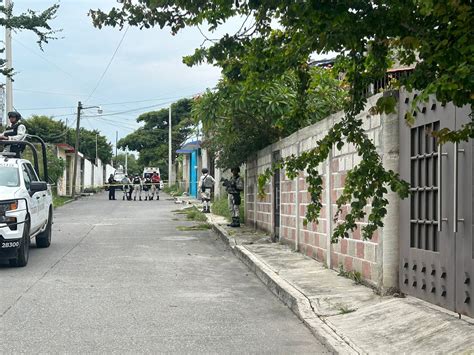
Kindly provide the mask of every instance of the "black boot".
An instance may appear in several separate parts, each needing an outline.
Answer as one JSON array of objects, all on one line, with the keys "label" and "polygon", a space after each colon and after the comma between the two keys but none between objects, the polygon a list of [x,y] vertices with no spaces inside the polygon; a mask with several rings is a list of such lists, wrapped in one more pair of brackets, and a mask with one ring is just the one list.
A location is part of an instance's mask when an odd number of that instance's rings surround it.
[{"label": "black boot", "polygon": [[232,217],[232,222],[226,225],[229,227],[233,227],[233,226],[235,223],[235,217]]},{"label": "black boot", "polygon": [[230,226],[235,228],[236,227],[240,227],[240,218],[238,217],[234,217],[233,220],[232,224]]},{"label": "black boot", "polygon": [[133,200],[136,201],[136,197],[134,197]]}]

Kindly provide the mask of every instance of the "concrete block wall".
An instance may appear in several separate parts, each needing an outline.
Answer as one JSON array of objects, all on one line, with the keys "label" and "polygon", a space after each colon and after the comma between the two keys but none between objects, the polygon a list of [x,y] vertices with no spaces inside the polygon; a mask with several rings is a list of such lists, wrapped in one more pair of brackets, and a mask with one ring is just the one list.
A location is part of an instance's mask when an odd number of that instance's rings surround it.
[{"label": "concrete block wall", "polygon": [[[375,232],[370,240],[362,240],[362,228],[368,223],[367,218],[357,223],[358,228],[349,234],[349,238],[343,239],[339,243],[332,245],[331,252],[331,266],[342,265],[345,270],[359,272],[365,280],[367,280],[376,285],[379,283],[379,277],[380,267],[383,261],[377,257],[378,253],[380,234],[384,232],[381,229]],[[345,144],[340,150],[334,146],[331,164],[331,173],[330,178],[332,211],[337,211],[337,199],[343,192],[347,172],[355,166],[361,161],[361,157],[356,153],[355,147],[351,144]],[[378,152],[382,153],[381,140],[382,128],[380,115],[372,116],[364,113],[359,116],[362,120],[365,131],[376,147]],[[345,216],[350,210],[350,205],[342,206],[342,212],[338,217],[336,224],[342,222]],[[370,212],[370,205],[365,209]]]},{"label": "concrete block wall", "polygon": [[82,189],[92,187],[93,185],[93,175],[94,177],[93,165],[88,159],[84,159],[84,172],[83,170],[84,178],[84,186],[82,186]]},{"label": "concrete block wall", "polygon": [[[365,281],[381,289],[396,287],[398,283],[396,272],[398,266],[391,261],[394,253],[398,253],[398,229],[392,226],[398,219],[398,211],[395,207],[390,210],[390,218],[386,220],[386,226],[374,233],[371,240],[362,240],[361,230],[368,220],[358,222],[358,228],[347,238],[340,241],[336,244],[331,244],[330,237],[334,228],[350,210],[350,205],[344,206],[338,220],[334,221],[334,215],[337,210],[336,202],[343,190],[347,172],[360,162],[361,158],[357,155],[355,147],[350,144],[345,144],[341,149],[333,148],[330,157],[317,168],[323,182],[322,202],[323,206],[317,223],[304,224],[307,207],[311,200],[306,180],[307,173],[303,170],[297,178],[291,180],[286,176],[285,171],[280,171],[280,242],[291,245],[300,252],[325,264],[330,268],[337,269],[342,266],[345,271],[358,271]],[[258,175],[263,173],[271,165],[273,152],[279,151],[283,159],[292,155],[298,155],[317,146],[318,140],[322,139],[331,127],[343,117],[343,112],[329,116],[324,120],[305,128],[257,153],[255,157],[247,162],[246,183],[246,216],[247,224],[274,233],[274,204],[277,199],[273,195],[273,180],[265,188],[265,195],[263,199],[256,197]],[[374,143],[384,163],[390,151],[390,163],[387,167],[398,172],[398,166],[394,154],[398,157],[398,130],[393,130],[393,123],[398,121],[398,115],[384,116],[367,114],[369,110],[381,95],[377,95],[369,99],[366,112],[360,114],[366,133]],[[384,238],[391,249],[384,251],[382,242]],[[384,229],[391,231],[384,236]]]},{"label": "concrete block wall", "polygon": [[99,159],[97,159],[97,164],[94,168],[94,178],[93,176],[94,182],[94,187],[98,187],[103,185],[104,179],[104,171],[102,161]]}]

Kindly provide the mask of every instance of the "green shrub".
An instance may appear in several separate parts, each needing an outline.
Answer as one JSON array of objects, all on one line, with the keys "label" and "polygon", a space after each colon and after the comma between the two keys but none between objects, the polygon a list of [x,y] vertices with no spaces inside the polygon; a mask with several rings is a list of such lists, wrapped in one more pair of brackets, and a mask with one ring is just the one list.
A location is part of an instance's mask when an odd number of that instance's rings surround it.
[{"label": "green shrub", "polygon": [[[228,199],[227,194],[224,194],[224,195],[214,200],[211,207],[212,213],[218,215],[225,217],[230,220],[231,216],[228,205]],[[240,207],[240,216],[241,220],[244,220],[245,201],[243,197],[242,200]]]},{"label": "green shrub", "polygon": [[85,188],[84,188],[83,192],[86,193],[97,193],[103,190],[102,189],[101,187],[87,187]]},{"label": "green shrub", "polygon": [[183,194],[184,192],[184,190],[177,184],[169,186],[164,186],[163,191],[164,192],[172,196],[179,196]]},{"label": "green shrub", "polygon": [[72,199],[68,196],[59,196],[55,193],[53,193],[53,207],[56,208],[60,207],[66,203],[68,201]]}]

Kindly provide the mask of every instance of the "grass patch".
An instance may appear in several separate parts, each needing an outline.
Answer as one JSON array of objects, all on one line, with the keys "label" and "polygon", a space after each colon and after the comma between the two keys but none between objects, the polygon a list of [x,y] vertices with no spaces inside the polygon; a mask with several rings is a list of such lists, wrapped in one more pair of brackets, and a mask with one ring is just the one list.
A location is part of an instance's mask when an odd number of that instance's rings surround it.
[{"label": "grass patch", "polygon": [[177,210],[171,211],[177,214],[182,214],[186,216],[187,220],[202,222],[206,222],[207,220],[206,215],[193,206],[194,207],[189,207],[181,210]]},{"label": "grass patch", "polygon": [[175,184],[176,185],[166,186],[163,187],[162,191],[174,197],[177,196],[181,196],[184,192],[184,191],[179,185]]},{"label": "grass patch", "polygon": [[339,310],[340,314],[346,314],[351,313],[356,311],[356,309],[349,308],[348,306],[340,303],[338,303],[337,305],[336,303],[336,308]]},{"label": "grass patch", "polygon": [[192,226],[178,226],[177,229],[179,231],[196,231],[207,230],[211,229],[211,225],[207,223],[202,223]]},{"label": "grass patch", "polygon": [[[86,187],[88,188],[84,188],[83,192],[86,193],[97,193],[103,191],[103,188],[99,187]],[[118,190],[116,187],[116,191]]]},{"label": "grass patch", "polygon": [[53,194],[53,207],[56,208],[63,206],[64,204],[70,200],[71,200],[71,197],[67,196],[58,196],[55,194]]},{"label": "grass patch", "polygon": [[340,263],[339,268],[338,276],[340,276],[348,278],[352,280],[357,284],[361,284],[362,280],[362,276],[360,272],[356,271],[345,271],[342,264],[341,265]]},{"label": "grass patch", "polygon": [[[213,201],[211,208],[212,213],[218,215],[225,217],[229,220],[231,219],[230,211],[229,210],[228,203],[227,194],[223,194],[225,195]],[[244,214],[245,208],[244,210],[245,202],[243,198],[240,207],[240,216],[242,222],[245,218]]]}]

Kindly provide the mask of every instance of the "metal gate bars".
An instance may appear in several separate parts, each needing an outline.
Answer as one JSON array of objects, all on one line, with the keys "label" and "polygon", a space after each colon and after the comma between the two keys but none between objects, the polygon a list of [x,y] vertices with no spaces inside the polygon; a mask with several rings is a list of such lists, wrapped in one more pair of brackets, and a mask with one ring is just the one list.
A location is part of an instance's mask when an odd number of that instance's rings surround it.
[{"label": "metal gate bars", "polygon": [[432,99],[418,110],[415,124],[409,128],[404,119],[406,112],[411,109],[411,104],[416,94],[401,91],[399,105],[400,131],[400,172],[403,179],[411,183],[411,197],[401,202],[400,219],[400,288],[403,292],[462,314],[474,316],[474,285],[473,200],[473,141],[446,144],[439,146],[430,132],[448,128],[452,130],[460,128],[471,120],[469,107],[458,108],[450,104],[443,105]]}]

